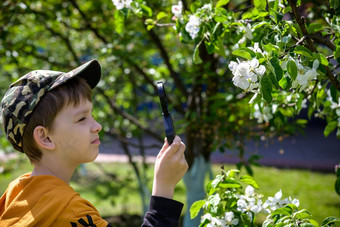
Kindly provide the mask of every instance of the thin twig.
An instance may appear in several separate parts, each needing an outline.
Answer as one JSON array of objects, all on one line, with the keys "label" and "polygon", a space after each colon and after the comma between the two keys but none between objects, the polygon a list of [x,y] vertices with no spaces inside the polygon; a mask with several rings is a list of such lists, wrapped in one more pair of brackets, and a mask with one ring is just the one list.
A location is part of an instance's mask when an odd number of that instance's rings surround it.
[{"label": "thin twig", "polygon": [[151,130],[146,126],[145,126],[137,119],[128,113],[123,110],[106,95],[104,90],[102,88],[98,87],[97,86],[97,91],[105,98],[107,102],[113,110],[127,120],[135,125],[142,130],[150,135],[157,140],[161,142],[163,142],[163,140],[159,134]]},{"label": "thin twig", "polygon": [[176,25],[173,23],[168,23],[164,24],[156,23],[156,26],[163,27],[172,27]]},{"label": "thin twig", "polygon": [[172,64],[170,63],[170,59],[166,50],[162,42],[157,34],[152,30],[147,30],[146,25],[145,28],[148,33],[150,37],[157,47],[159,49],[160,53],[161,56],[170,73],[170,75],[174,80],[175,84],[185,97],[189,96],[188,95],[185,86],[181,80],[180,76],[179,75],[173,68]]},{"label": "thin twig", "polygon": [[[318,53],[318,52],[315,46],[314,45],[312,40],[308,33],[307,29],[306,29],[304,17],[300,17],[300,16],[296,7],[295,1],[294,3],[293,0],[288,0],[290,6],[291,6],[293,14],[301,30],[303,35],[306,36],[306,41],[310,50],[313,52]],[[326,75],[336,89],[340,91],[340,83],[327,66],[325,66],[326,71]]]},{"label": "thin twig", "polygon": [[98,30],[91,25],[90,20],[91,19],[87,18],[86,14],[81,10],[79,6],[76,2],[76,0],[70,0],[70,1],[72,4],[78,11],[84,20],[85,24],[96,36],[98,38],[104,42],[106,45],[108,42],[105,37],[100,34]]}]

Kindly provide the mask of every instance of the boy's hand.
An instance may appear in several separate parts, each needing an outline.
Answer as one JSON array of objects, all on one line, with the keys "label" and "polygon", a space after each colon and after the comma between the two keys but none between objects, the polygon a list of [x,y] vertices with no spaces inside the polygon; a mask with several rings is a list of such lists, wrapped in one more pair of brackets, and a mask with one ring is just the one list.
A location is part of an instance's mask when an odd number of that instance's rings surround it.
[{"label": "boy's hand", "polygon": [[157,156],[155,164],[154,177],[152,195],[157,196],[173,199],[174,189],[176,185],[182,178],[188,169],[188,165],[185,158],[184,154],[185,148],[185,144],[181,141],[180,137],[176,136],[172,144],[169,146],[166,138],[162,148]]}]

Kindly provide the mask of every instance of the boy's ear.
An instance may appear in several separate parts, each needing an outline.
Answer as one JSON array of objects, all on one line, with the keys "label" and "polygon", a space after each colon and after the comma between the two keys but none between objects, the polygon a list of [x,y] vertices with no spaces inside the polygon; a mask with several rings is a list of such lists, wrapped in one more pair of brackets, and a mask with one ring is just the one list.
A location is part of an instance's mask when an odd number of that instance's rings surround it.
[{"label": "boy's ear", "polygon": [[38,146],[42,148],[47,150],[51,150],[55,149],[55,144],[48,136],[48,131],[45,127],[41,126],[36,126],[38,127],[35,127],[33,134],[34,139]]}]

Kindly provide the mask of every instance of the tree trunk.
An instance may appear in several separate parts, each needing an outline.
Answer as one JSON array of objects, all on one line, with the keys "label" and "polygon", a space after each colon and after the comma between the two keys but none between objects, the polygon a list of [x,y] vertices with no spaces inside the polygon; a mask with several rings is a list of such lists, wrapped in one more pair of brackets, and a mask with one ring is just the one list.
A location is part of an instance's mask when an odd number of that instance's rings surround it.
[{"label": "tree trunk", "polygon": [[205,160],[202,156],[196,156],[191,167],[186,174],[183,179],[186,186],[186,199],[187,197],[186,205],[187,205],[183,223],[183,227],[198,227],[200,223],[201,219],[202,211],[198,214],[196,218],[192,219],[190,217],[190,208],[193,203],[198,200],[201,200],[205,198],[205,187],[204,189],[205,182],[205,178],[207,173],[211,173],[211,167],[210,162]]}]

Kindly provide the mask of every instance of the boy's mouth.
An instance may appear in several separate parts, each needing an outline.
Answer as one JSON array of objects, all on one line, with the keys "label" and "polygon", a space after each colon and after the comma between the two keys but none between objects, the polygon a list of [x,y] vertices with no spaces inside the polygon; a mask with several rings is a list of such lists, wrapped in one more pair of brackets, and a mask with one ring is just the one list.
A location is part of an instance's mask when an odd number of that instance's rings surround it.
[{"label": "boy's mouth", "polygon": [[100,144],[100,140],[98,136],[97,138],[92,141],[91,144]]}]

